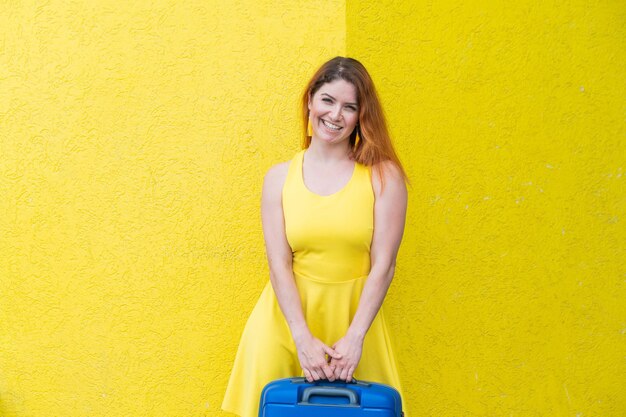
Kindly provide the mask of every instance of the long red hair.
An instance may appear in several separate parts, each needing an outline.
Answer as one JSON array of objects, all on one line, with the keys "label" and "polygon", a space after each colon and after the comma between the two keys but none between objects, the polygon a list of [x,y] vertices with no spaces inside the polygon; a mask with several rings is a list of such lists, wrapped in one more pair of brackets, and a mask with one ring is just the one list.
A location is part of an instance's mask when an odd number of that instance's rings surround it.
[{"label": "long red hair", "polygon": [[[381,181],[384,179],[381,162],[390,161],[397,166],[406,182],[408,178],[393,147],[380,101],[372,80],[364,66],[358,61],[352,58],[342,57],[335,57],[321,66],[313,76],[307,85],[302,96],[302,114],[304,139],[303,148],[308,148],[311,143],[311,138],[308,134],[307,130],[309,114],[308,105],[309,101],[322,85],[339,79],[343,79],[355,86],[359,111],[359,119],[356,127],[350,136],[349,141],[353,157],[355,161],[367,166],[372,166],[376,165]],[[356,144],[357,129],[361,140]]]}]

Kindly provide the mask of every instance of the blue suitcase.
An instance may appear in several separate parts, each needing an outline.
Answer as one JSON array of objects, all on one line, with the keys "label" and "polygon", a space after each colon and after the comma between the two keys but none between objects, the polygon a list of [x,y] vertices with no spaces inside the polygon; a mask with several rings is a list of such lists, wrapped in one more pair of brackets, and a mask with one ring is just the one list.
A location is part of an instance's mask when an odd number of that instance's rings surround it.
[{"label": "blue suitcase", "polygon": [[317,417],[322,416],[335,417],[399,417],[403,416],[401,401],[398,391],[388,385],[360,381],[347,383],[343,381],[319,381],[311,384],[303,378],[289,378],[273,381],[266,385],[261,394],[259,417]]}]

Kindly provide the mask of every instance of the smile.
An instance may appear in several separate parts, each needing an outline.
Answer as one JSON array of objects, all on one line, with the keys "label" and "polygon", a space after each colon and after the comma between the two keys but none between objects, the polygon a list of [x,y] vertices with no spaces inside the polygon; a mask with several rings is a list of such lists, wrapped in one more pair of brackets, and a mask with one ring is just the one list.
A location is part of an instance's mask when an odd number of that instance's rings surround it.
[{"label": "smile", "polygon": [[331,123],[321,119],[322,122],[324,126],[331,130],[338,131],[341,129],[342,129],[342,127]]}]

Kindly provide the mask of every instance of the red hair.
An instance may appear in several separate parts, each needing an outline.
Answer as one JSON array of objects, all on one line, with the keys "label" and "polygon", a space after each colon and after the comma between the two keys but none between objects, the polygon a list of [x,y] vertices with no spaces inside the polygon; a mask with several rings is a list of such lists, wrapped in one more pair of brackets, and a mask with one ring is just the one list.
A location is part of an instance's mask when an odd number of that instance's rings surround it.
[{"label": "red hair", "polygon": [[[353,158],[356,162],[368,166],[376,165],[379,176],[383,180],[383,166],[382,162],[389,161],[396,165],[406,182],[407,176],[393,147],[380,101],[372,80],[369,74],[363,65],[355,59],[343,57],[335,57],[321,66],[313,76],[307,85],[302,97],[302,109],[303,131],[304,135],[303,148],[308,148],[312,142],[307,130],[309,114],[308,106],[309,101],[322,85],[340,79],[344,80],[352,84],[356,89],[359,112],[358,124],[350,136],[349,140]],[[357,129],[361,140],[355,145]]]}]

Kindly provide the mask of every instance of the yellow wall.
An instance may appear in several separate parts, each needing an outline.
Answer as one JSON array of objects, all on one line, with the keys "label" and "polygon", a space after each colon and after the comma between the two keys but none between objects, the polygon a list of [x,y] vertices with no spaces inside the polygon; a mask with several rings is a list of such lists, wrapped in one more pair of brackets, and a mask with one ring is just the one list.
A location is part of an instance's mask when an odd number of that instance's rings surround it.
[{"label": "yellow wall", "polygon": [[626,408],[626,308],[618,302],[626,298],[624,146],[626,14],[618,2],[461,6],[457,2],[321,1],[300,6],[289,1],[244,0],[235,2],[200,1],[120,2],[3,2],[0,7],[0,416],[220,416],[218,411],[241,330],[267,276],[260,224],[259,199],[262,175],[269,166],[290,157],[300,145],[296,103],[304,82],[321,62],[339,53],[355,56],[366,64],[378,84],[400,153],[413,181],[406,235],[387,305],[404,378],[408,409],[415,416],[619,416]]},{"label": "yellow wall", "polygon": [[626,8],[622,2],[599,1],[547,2],[369,1],[347,1],[347,53],[361,59],[377,80],[398,148],[413,182],[410,192],[408,225],[399,259],[399,271],[386,303],[400,355],[409,409],[416,416],[623,416],[626,411],[626,175],[626,81]]},{"label": "yellow wall", "polygon": [[271,165],[292,156],[300,144],[296,104],[300,91],[313,69],[330,56],[345,54],[345,3],[334,0],[314,2],[302,8],[290,1],[166,1],[126,2],[1,2],[0,9],[0,416],[216,416],[218,412],[241,329],[267,277],[259,211],[260,189],[264,173]]}]

